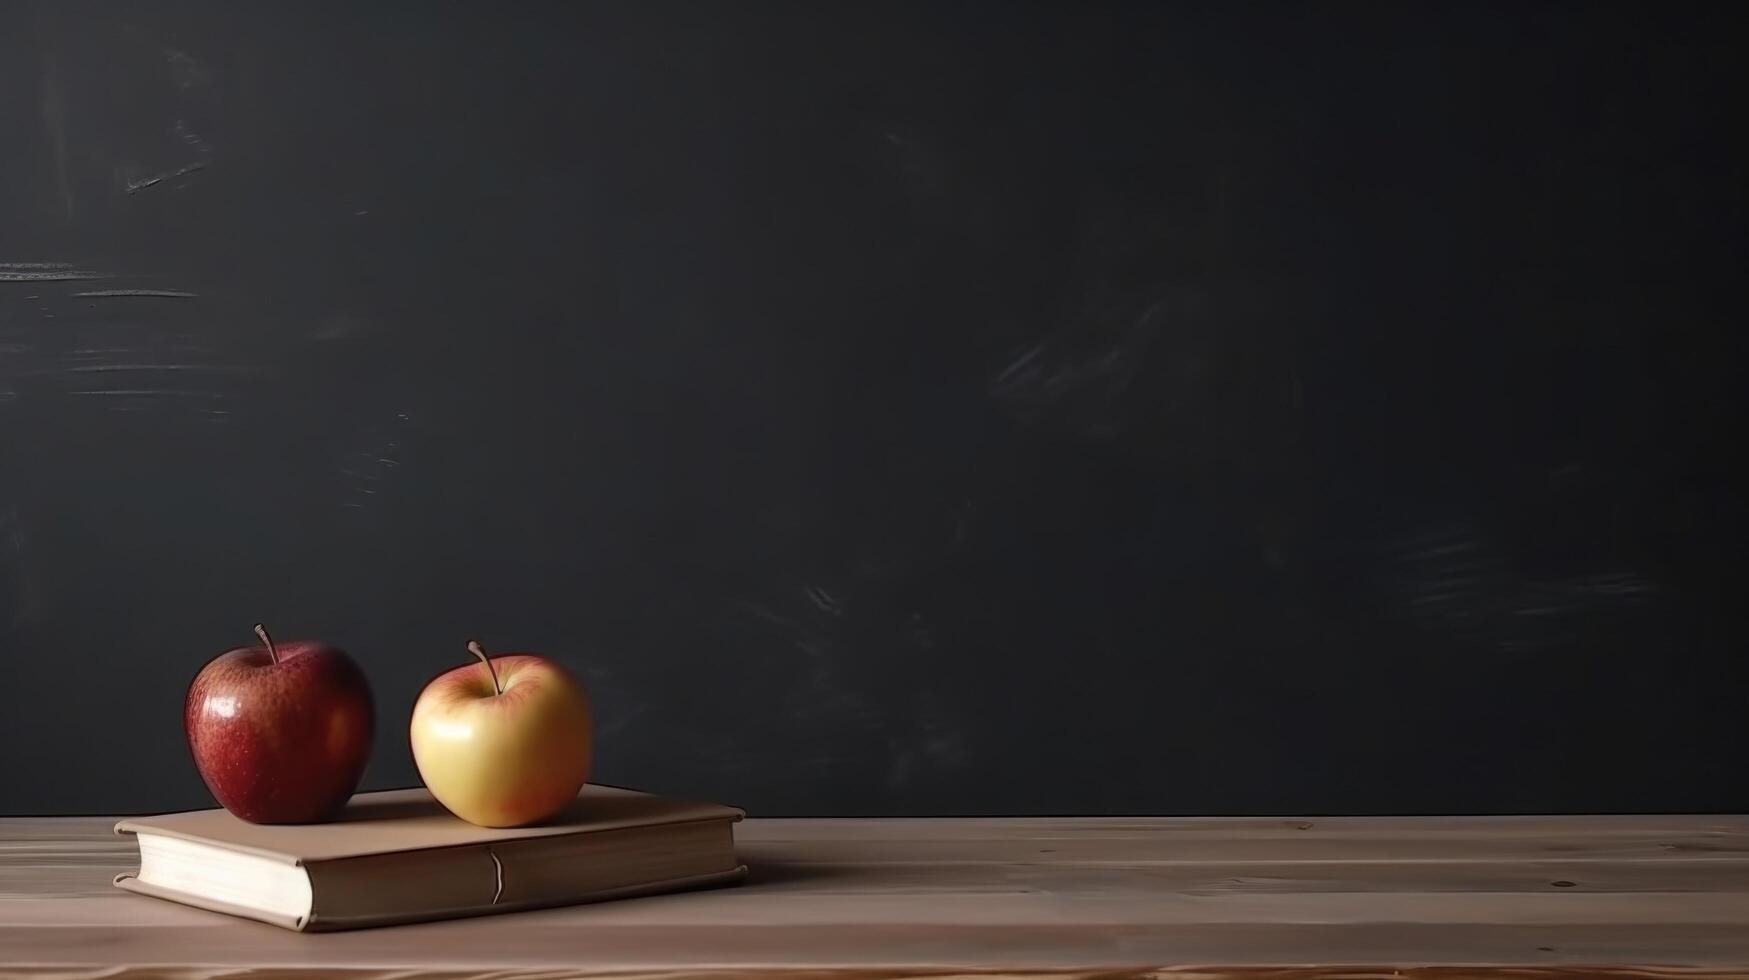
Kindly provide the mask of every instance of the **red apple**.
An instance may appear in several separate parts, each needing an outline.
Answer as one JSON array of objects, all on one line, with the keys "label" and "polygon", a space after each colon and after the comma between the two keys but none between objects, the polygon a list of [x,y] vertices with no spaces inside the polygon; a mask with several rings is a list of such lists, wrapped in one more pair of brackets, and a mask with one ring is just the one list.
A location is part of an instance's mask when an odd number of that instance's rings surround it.
[{"label": "red apple", "polygon": [[320,822],[332,818],[356,790],[373,742],[374,708],[368,681],[356,663],[338,648],[309,640],[275,645],[262,626],[254,627],[263,645],[230,650],[208,663],[192,681],[185,703],[185,729],[197,769],[216,800],[234,815],[251,822],[273,824]]}]

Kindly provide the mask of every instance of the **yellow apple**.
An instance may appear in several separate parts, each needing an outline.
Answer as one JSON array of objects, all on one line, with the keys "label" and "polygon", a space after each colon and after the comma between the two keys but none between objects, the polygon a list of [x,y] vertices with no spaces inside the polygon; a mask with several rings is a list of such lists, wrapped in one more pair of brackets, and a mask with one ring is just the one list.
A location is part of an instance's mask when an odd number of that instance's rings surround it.
[{"label": "yellow apple", "polygon": [[438,801],[463,820],[485,827],[521,826],[550,818],[574,799],[588,776],[592,748],[591,711],[583,688],[569,672],[551,660],[530,653],[487,656],[476,642],[467,647],[481,662],[453,669],[429,682],[416,701],[410,724],[411,749],[422,780]]}]

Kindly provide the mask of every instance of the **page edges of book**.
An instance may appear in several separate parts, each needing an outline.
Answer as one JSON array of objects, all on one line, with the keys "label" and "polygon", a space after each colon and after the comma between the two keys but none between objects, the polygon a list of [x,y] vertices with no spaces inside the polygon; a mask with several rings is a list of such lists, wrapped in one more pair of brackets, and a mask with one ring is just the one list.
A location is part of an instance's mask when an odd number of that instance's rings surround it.
[{"label": "page edges of book", "polygon": [[232,904],[202,896],[181,892],[143,881],[133,875],[118,875],[114,883],[119,888],[136,894],[212,912],[260,922],[296,932],[308,931],[311,916],[280,916],[269,911],[246,906]]}]

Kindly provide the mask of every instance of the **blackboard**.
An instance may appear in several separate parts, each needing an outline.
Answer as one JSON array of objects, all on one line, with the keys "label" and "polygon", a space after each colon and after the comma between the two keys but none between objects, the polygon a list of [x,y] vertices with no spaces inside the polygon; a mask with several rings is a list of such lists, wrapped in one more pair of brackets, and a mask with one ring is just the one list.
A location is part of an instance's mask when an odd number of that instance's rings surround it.
[{"label": "blackboard", "polygon": [[1485,812],[1749,808],[1745,722],[1744,207],[1739,30],[1724,5],[1494,4],[129,3],[0,1],[0,813],[136,812],[206,804],[179,728],[184,686],[208,657],[249,640],[254,622],[345,646],[373,677],[381,720],[369,788],[413,781],[404,721],[424,680],[467,659],[465,641],[552,654],[587,680],[600,710],[599,779],[783,814]]}]

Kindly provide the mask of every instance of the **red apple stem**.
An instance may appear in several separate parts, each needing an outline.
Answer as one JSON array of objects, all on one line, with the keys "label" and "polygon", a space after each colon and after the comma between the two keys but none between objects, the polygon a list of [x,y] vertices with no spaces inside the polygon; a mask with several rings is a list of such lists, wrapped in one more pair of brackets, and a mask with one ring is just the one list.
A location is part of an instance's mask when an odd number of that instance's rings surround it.
[{"label": "red apple stem", "polygon": [[502,695],[503,691],[492,663],[478,641],[470,640],[466,648],[487,667],[493,686],[496,695]]},{"label": "red apple stem", "polygon": [[280,663],[275,646],[264,626],[261,624],[257,624],[253,627],[255,633],[265,645],[269,653],[271,662],[276,665]]}]

